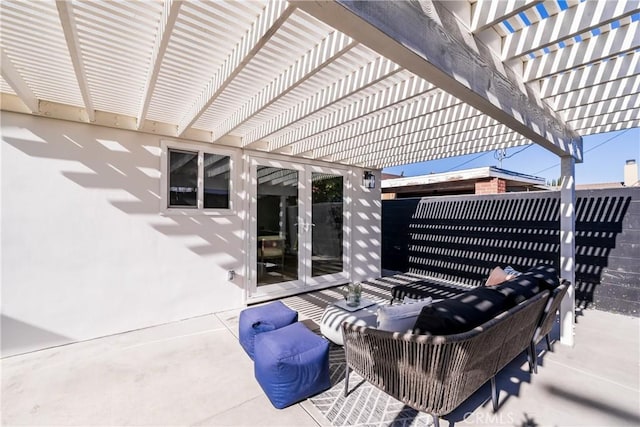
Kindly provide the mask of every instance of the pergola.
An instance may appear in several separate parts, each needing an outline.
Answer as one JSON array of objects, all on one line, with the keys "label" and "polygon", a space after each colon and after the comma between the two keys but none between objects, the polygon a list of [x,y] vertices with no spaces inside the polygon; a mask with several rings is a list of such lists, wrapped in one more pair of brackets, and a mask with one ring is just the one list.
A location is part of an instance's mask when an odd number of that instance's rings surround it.
[{"label": "pergola", "polygon": [[[537,143],[561,157],[562,188],[561,249],[562,276],[574,283],[574,164],[582,159],[582,136],[639,126],[640,90],[640,1],[519,0],[401,1],[231,1],[123,0],[25,1],[3,0],[1,4],[2,109],[210,143],[375,169],[428,160]],[[563,306],[563,342],[572,343],[573,292]]]}]

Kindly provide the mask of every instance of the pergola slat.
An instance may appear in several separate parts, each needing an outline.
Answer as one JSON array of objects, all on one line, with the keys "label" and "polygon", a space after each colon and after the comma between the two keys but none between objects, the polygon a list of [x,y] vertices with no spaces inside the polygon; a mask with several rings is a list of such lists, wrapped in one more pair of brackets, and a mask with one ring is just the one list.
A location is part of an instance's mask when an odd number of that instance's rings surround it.
[{"label": "pergola slat", "polygon": [[634,21],[627,26],[618,28],[567,47],[525,62],[523,76],[525,82],[529,82],[577,68],[625,53],[640,48],[640,21]]},{"label": "pergola slat", "polygon": [[[435,114],[421,118],[426,126],[406,133],[389,131],[385,138],[380,138],[371,142],[365,139],[356,139],[350,144],[344,148],[334,148],[335,152],[325,151],[314,152],[313,157],[321,157],[330,156],[334,160],[342,160],[363,155],[372,155],[383,152],[392,153],[396,150],[402,151],[408,147],[417,144],[448,146],[457,146],[462,143],[473,141],[480,141],[485,138],[513,132],[489,117],[473,111],[463,111],[460,120],[438,121],[439,116]],[[442,139],[447,140],[448,144],[440,144]],[[379,131],[384,132],[385,128]]]},{"label": "pergola slat", "polygon": [[[527,92],[524,85],[515,72],[501,67],[498,57],[476,39],[472,46],[473,37],[451,13],[436,2],[426,1],[420,3],[421,9],[413,3],[403,2],[355,2],[340,0],[336,2],[295,2],[299,7],[358,40],[366,40],[370,47],[411,71],[431,82],[530,139],[559,155],[571,155],[581,159],[581,138],[533,92]],[[344,9],[352,13],[347,14]]]},{"label": "pergola slat", "polygon": [[554,98],[550,98],[549,101],[554,107],[555,111],[576,107],[583,106],[602,101],[624,96],[628,94],[637,94],[640,90],[640,79],[633,77],[629,77],[623,79],[610,82],[571,92],[563,96],[559,96]]},{"label": "pergola slat", "polygon": [[477,33],[482,31],[514,16],[521,12],[526,10],[543,1],[541,0],[504,0],[500,1],[490,0],[478,0],[473,7],[473,13],[471,21],[471,33]]},{"label": "pergola slat", "polygon": [[213,129],[213,138],[214,142],[228,133],[232,132],[235,128],[272,104],[321,70],[327,65],[357,45],[352,39],[339,32],[333,32],[319,43],[315,48],[308,52],[293,65],[281,74],[268,85],[246,102],[239,108],[233,112]]},{"label": "pergola slat", "polygon": [[576,129],[580,129],[588,127],[594,127],[627,121],[629,122],[637,120],[640,115],[640,109],[637,108],[619,111],[613,111],[607,114],[602,114],[591,117],[579,118],[570,122]]},{"label": "pergola slat", "polygon": [[205,88],[194,102],[190,109],[180,122],[178,126],[178,135],[183,135],[186,129],[192,125],[215,100],[224,89],[230,84],[233,79],[277,30],[294,11],[295,7],[288,4],[283,0],[269,1],[263,12],[254,23],[252,27],[238,43],[221,66],[211,78]]},{"label": "pergola slat", "polygon": [[638,12],[640,5],[640,0],[621,0],[619,1],[586,1],[546,19],[541,20],[529,26],[525,26],[520,30],[505,36],[503,41],[502,60],[506,61],[529,54],[562,41],[610,23]]},{"label": "pergola slat", "polygon": [[299,154],[311,150],[319,150],[328,146],[335,145],[341,149],[345,149],[348,141],[358,138],[368,139],[373,142],[373,134],[384,128],[396,128],[411,123],[417,119],[460,103],[456,98],[439,91],[433,95],[424,95],[410,103],[406,103],[396,109],[390,109],[378,114],[370,114],[365,119],[335,128],[329,131],[301,141],[292,146],[292,154]]},{"label": "pergola slat", "polygon": [[640,107],[640,98],[637,93],[632,93],[625,96],[596,102],[581,106],[569,108],[565,110],[561,110],[565,115],[567,121],[589,118],[597,116],[613,111],[617,112]]},{"label": "pergola slat", "polygon": [[[450,95],[440,92],[433,96],[425,97],[400,109],[372,117],[367,120],[342,129],[338,129],[339,136],[330,135],[310,146],[305,151],[314,150],[314,157],[322,157],[332,153],[347,151],[357,147],[365,146],[375,150],[376,143],[393,138],[401,134],[418,132],[424,129],[437,127],[449,121],[454,122],[462,118],[468,118],[481,113]],[[406,115],[406,120],[392,120],[389,115]],[[340,143],[336,144],[327,143],[331,139],[338,139]],[[458,109],[452,108],[461,104],[468,108]]]},{"label": "pergola slat", "polygon": [[540,94],[544,98],[566,94],[583,88],[587,89],[598,84],[605,83],[628,77],[638,78],[640,74],[640,56],[635,54],[626,55],[578,69],[572,70],[568,72],[545,79],[540,83]]},{"label": "pergola slat", "polygon": [[[262,0],[245,4],[226,0],[193,3],[180,0],[158,0],[145,6],[130,0],[79,2],[48,0],[32,4],[8,0],[0,3],[3,50],[3,76],[23,89],[7,91],[16,93],[38,113],[49,117],[85,122],[97,107],[93,123],[141,131],[260,150],[303,158],[334,159],[347,164],[365,147],[378,147],[383,154],[388,140],[407,150],[406,162],[431,160],[434,151],[410,151],[424,143],[413,139],[427,123],[438,129],[430,134],[441,152],[459,153],[461,140],[469,153],[487,146],[459,138],[506,138],[485,124],[500,123],[511,129],[512,138],[535,142],[561,156],[580,155],[579,135],[637,125],[637,97],[640,84],[640,49],[637,16],[640,0],[626,0],[617,2],[464,0],[448,3],[426,0],[417,2],[293,1]],[[446,92],[447,104],[420,101],[436,88]],[[2,108],[25,112],[16,96]],[[457,128],[443,128],[447,121],[456,122]],[[401,163],[402,153],[392,160]]]},{"label": "pergola slat", "polygon": [[385,58],[379,57],[362,68],[316,93],[311,97],[302,101],[292,108],[267,121],[247,134],[243,139],[243,146],[245,147],[258,141],[299,120],[325,108],[329,105],[334,103],[364,89],[401,71],[400,66]]},{"label": "pergola slat", "polygon": [[627,121],[622,121],[614,123],[608,123],[603,125],[599,125],[590,127],[578,128],[579,131],[584,132],[590,134],[594,134],[603,133],[622,130],[623,129],[627,129],[640,127],[640,117]]},{"label": "pergola slat", "polygon": [[269,140],[269,151],[278,151],[290,146],[292,152],[306,152],[309,148],[300,149],[295,147],[303,145],[309,140],[340,125],[347,125],[353,121],[395,106],[402,103],[409,102],[414,98],[432,90],[434,86],[422,79],[413,75],[401,82],[332,112],[321,116],[294,128],[293,130],[282,132]]},{"label": "pergola slat", "polygon": [[420,161],[420,157],[426,153],[433,159],[459,156],[476,153],[479,148],[481,152],[505,148],[511,148],[529,144],[531,142],[512,132],[502,134],[492,140],[478,141],[468,141],[465,146],[461,144],[451,151],[447,150],[443,147],[436,144],[429,146],[424,144],[420,144],[405,146],[401,149],[392,148],[386,153],[379,152],[346,159],[342,162],[348,164],[374,165],[379,168],[383,168],[416,162]]}]

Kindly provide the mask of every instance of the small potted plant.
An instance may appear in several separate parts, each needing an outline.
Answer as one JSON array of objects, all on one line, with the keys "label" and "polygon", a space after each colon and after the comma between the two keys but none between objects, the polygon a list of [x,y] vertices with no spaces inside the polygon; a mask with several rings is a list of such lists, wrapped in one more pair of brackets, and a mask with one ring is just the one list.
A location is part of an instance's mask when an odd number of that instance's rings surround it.
[{"label": "small potted plant", "polygon": [[362,286],[360,282],[353,282],[355,283],[350,283],[346,285],[345,298],[348,306],[353,307],[360,305],[360,301],[362,292]]}]

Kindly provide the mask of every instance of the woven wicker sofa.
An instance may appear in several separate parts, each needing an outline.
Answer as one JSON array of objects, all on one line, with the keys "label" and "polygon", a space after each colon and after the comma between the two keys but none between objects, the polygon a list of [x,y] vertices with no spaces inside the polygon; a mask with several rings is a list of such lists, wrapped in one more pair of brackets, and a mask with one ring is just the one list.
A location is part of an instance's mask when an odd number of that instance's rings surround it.
[{"label": "woven wicker sofa", "polygon": [[558,307],[567,289],[568,283],[562,282],[559,286],[538,292],[469,331],[447,335],[440,335],[392,332],[343,323],[342,329],[347,367],[345,381],[345,396],[349,391],[348,381],[350,370],[354,370],[370,383],[414,409],[430,413],[437,427],[440,416],[450,413],[487,382],[491,381],[492,406],[497,410],[498,404],[495,375],[525,350],[528,354],[530,370],[535,370],[537,365],[535,344],[548,334],[554,323]]}]

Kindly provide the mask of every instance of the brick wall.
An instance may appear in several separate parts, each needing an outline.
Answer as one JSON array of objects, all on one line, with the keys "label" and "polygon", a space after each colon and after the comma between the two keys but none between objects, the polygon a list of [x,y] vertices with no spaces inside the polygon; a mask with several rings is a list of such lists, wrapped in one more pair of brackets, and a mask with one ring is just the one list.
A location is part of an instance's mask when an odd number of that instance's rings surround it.
[{"label": "brick wall", "polygon": [[475,186],[475,194],[481,195],[486,194],[497,194],[506,192],[506,181],[502,179],[498,178],[489,178],[476,181]]}]

